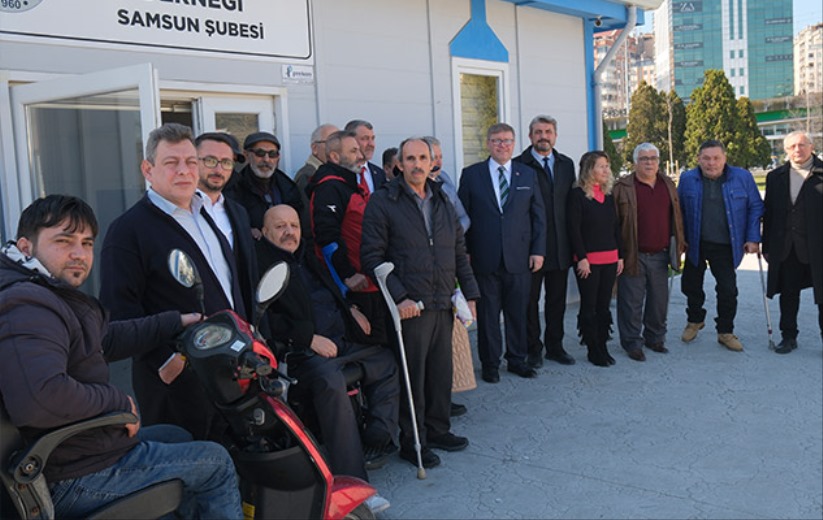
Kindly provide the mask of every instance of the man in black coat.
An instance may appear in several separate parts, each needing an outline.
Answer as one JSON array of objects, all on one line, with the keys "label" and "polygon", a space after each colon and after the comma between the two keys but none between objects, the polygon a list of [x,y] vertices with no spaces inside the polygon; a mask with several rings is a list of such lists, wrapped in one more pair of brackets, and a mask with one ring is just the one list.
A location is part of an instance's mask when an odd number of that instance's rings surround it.
[{"label": "man in black coat", "polygon": [[[362,344],[370,325],[361,312],[348,304],[319,260],[301,239],[301,226],[297,213],[289,205],[278,205],[268,210],[264,216],[263,238],[256,244],[259,263],[262,270],[284,260],[290,267],[289,283],[282,295],[268,309],[271,343],[285,345],[279,357],[285,357],[290,375],[298,379],[298,387],[290,390],[308,394],[317,413],[320,433],[328,450],[330,463],[334,473],[354,476],[368,480],[365,469],[375,469],[385,463],[386,457],[397,450],[392,440],[397,430],[399,398],[400,393],[397,366],[390,351],[382,346],[366,346]],[[369,416],[361,444],[357,421],[348,396],[343,368],[347,363],[359,363],[365,374],[362,386],[369,405]]]},{"label": "man in black coat", "polygon": [[763,254],[769,264],[767,293],[770,298],[780,292],[780,327],[782,339],[775,352],[785,354],[797,348],[797,319],[800,290],[813,286],[814,300],[818,308],[819,326],[823,340],[823,234],[820,229],[823,222],[823,162],[815,156],[812,142],[806,132],[796,131],[785,136],[784,145],[788,160],[784,165],[768,173],[765,193],[763,225]]},{"label": "man in black coat", "polygon": [[251,306],[254,299],[253,292],[258,280],[257,264],[251,227],[247,211],[237,202],[224,196],[222,192],[232,176],[235,161],[238,156],[242,157],[236,139],[229,134],[218,132],[203,133],[195,139],[195,144],[197,149],[199,165],[198,193],[204,201],[203,207],[224,235],[235,257],[243,300]]},{"label": "man in black coat", "polygon": [[[472,311],[476,315],[474,301],[481,296],[466,256],[463,235],[455,209],[439,184],[429,179],[432,163],[431,146],[421,138],[404,140],[399,149],[400,165],[403,175],[392,180],[374,194],[367,207],[363,222],[361,257],[364,271],[372,276],[376,267],[387,260],[396,265],[386,282],[401,318],[406,321],[402,331],[408,367],[409,382],[413,396],[424,467],[438,466],[440,459],[430,448],[457,451],[468,447],[468,439],[451,433],[450,412],[452,380],[452,339],[453,315],[451,298],[458,280]],[[408,403],[404,399],[401,403],[401,457],[416,465],[417,461],[414,449],[414,434]],[[417,302],[423,303],[423,311],[418,307]]]},{"label": "man in black coat", "polygon": [[[167,258],[171,249],[180,248],[191,257],[201,276],[204,290],[202,304],[206,315],[225,309],[232,309],[247,319],[253,309],[250,290],[243,291],[238,260],[222,232],[203,206],[204,200],[195,193],[198,181],[198,158],[191,129],[175,123],[169,123],[152,131],[147,142],[145,158],[141,165],[142,174],[152,184],[145,196],[110,225],[101,252],[101,285],[100,298],[115,320],[134,318],[171,310],[185,312],[200,311],[201,303],[196,290],[181,287],[169,272]],[[171,344],[157,344],[132,360],[132,383],[146,424],[169,423],[184,427],[197,439],[222,440],[226,425],[206,395],[194,373],[184,369],[184,363]],[[252,266],[244,266],[251,272]]]},{"label": "man in black coat", "polygon": [[[529,124],[529,138],[532,145],[513,160],[531,167],[536,172],[546,211],[546,254],[542,269],[532,274],[527,317],[528,363],[537,369],[543,365],[542,350],[545,344],[547,359],[570,366],[576,362],[564,349],[563,344],[568,275],[568,270],[571,265],[571,251],[567,234],[566,209],[568,195],[576,180],[574,162],[554,148],[557,138],[557,121],[548,115],[537,115]],[[541,289],[544,285],[546,293],[544,305],[545,331],[543,343],[540,336],[539,304]]]},{"label": "man in black coat", "polygon": [[257,132],[245,137],[243,148],[247,164],[227,186],[224,192],[227,197],[235,200],[246,209],[249,216],[253,238],[260,239],[263,222],[263,215],[268,208],[280,204],[287,204],[293,207],[299,215],[307,232],[308,202],[305,195],[288,175],[278,168],[281,152],[281,146],[277,137],[268,132]]}]

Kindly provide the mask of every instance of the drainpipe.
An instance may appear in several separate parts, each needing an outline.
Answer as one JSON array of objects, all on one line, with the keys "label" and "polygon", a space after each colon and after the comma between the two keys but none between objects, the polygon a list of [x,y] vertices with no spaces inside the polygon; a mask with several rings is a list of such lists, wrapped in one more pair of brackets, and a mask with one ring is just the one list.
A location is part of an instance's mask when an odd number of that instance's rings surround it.
[{"label": "drainpipe", "polygon": [[596,150],[602,150],[604,141],[602,131],[603,124],[602,113],[602,76],[606,68],[612,61],[619,48],[634,28],[635,28],[637,20],[637,9],[635,5],[629,5],[626,25],[619,36],[602,61],[595,70],[593,74],[595,123],[594,134],[596,137]]}]

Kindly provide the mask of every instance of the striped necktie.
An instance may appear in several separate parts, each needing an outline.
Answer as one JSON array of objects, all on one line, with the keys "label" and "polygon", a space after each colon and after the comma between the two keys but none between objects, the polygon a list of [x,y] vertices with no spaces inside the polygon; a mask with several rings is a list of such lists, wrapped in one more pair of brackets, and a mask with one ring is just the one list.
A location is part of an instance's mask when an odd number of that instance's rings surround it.
[{"label": "striped necktie", "polygon": [[500,200],[501,208],[504,207],[508,199],[509,193],[509,184],[506,178],[505,173],[506,169],[502,166],[498,167],[499,177],[499,184]]}]

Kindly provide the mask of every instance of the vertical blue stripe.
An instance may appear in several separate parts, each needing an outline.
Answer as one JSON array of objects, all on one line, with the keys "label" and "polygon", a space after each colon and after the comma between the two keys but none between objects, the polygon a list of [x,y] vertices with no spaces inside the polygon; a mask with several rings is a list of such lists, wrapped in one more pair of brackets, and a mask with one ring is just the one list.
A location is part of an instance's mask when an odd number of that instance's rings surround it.
[{"label": "vertical blue stripe", "polygon": [[734,41],[735,37],[735,33],[734,14],[733,7],[734,9],[734,0],[728,0],[729,23],[729,35],[730,33],[729,39]]},{"label": "vertical blue stripe", "polygon": [[584,74],[586,75],[584,84],[588,86],[586,92],[588,123],[588,149],[593,150],[596,145],[596,132],[601,130],[596,128],[595,97],[595,90],[593,73],[595,69],[594,64],[594,52],[593,37],[594,29],[593,22],[587,19],[583,19],[583,42],[590,42],[584,46],[584,63],[585,61]]},{"label": "vertical blue stripe", "polygon": [[742,40],[744,37],[745,31],[744,33],[743,21],[744,17],[743,16],[743,0],[738,0],[738,38]]}]

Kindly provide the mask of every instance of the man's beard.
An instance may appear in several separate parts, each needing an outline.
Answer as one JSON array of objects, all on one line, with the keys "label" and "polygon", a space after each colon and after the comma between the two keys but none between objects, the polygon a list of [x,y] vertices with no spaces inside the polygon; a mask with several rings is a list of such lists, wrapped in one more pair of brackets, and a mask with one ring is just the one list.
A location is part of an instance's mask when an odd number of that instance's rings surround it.
[{"label": "man's beard", "polygon": [[276,169],[273,165],[270,171],[266,172],[261,170],[257,164],[251,163],[250,166],[253,172],[258,178],[267,179],[272,177]]}]

